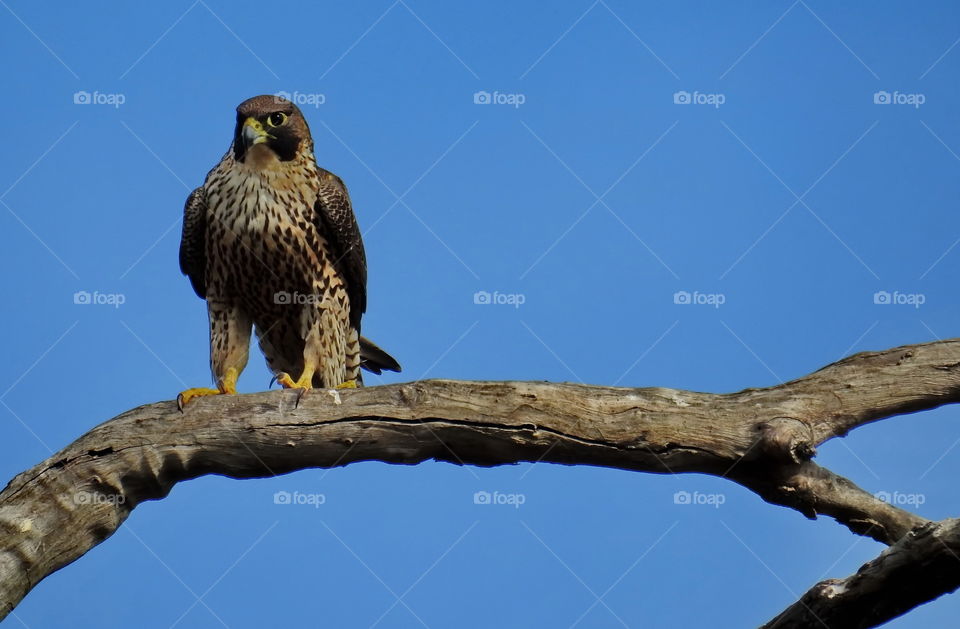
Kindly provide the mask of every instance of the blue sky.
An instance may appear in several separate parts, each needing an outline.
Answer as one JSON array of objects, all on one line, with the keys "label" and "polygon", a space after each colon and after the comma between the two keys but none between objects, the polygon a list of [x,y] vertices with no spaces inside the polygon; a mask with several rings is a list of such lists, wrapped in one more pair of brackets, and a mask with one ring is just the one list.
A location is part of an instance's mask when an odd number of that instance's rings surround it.
[{"label": "blue sky", "polygon": [[[235,105],[251,95],[286,91],[302,99],[321,164],[347,181],[365,238],[371,276],[364,331],[400,359],[405,373],[367,380],[372,385],[427,377],[572,381],[727,392],[798,377],[850,353],[956,336],[960,174],[958,12],[956,3],[699,2],[633,3],[620,1],[454,3],[422,0],[271,4],[217,0],[57,5],[0,1],[5,151],[0,152],[0,238],[6,359],[0,363],[0,476],[11,477],[116,413],[208,383],[206,310],[176,266],[183,201],[230,145]],[[812,522],[721,479],[696,475],[664,476],[540,464],[478,470],[434,463],[411,467],[368,463],[250,482],[208,477],[178,485],[164,501],[141,505],[111,539],[37,586],[5,624],[30,627],[491,626],[753,626],[773,616],[819,579],[848,575],[883,549],[827,519]],[[955,517],[960,433],[957,408],[945,408],[865,427],[821,447],[818,461],[874,492],[899,496],[927,518]],[[948,596],[890,624],[894,627],[944,626],[960,613],[957,598]],[[256,351],[239,385],[246,392],[265,390],[270,375]],[[523,498],[520,505],[474,505],[478,490]],[[274,504],[276,492],[297,492],[323,504]],[[674,504],[677,491],[711,504]],[[106,303],[74,303],[81,292]]]}]

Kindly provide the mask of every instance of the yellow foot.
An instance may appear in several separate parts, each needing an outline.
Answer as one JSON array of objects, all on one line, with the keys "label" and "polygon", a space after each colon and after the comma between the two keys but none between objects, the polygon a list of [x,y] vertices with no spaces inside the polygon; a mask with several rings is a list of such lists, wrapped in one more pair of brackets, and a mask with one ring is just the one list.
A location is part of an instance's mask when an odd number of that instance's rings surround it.
[{"label": "yellow foot", "polygon": [[276,380],[284,389],[298,389],[298,394],[295,405],[295,409],[299,407],[299,403],[312,387],[312,370],[306,370],[299,380],[294,381],[289,374],[282,372],[276,375]]},{"label": "yellow foot", "polygon": [[195,398],[199,397],[217,395],[222,393],[219,389],[207,388],[190,388],[180,393],[177,397],[177,402],[179,410],[183,412],[185,405]]},{"label": "yellow foot", "polygon": [[236,383],[240,372],[236,368],[230,367],[219,382],[219,388],[190,388],[180,393],[177,397],[177,402],[179,410],[183,412],[185,406],[193,399],[199,397],[226,394],[236,394]]},{"label": "yellow foot", "polygon": [[335,389],[357,389],[358,385],[356,380],[348,380],[336,386]]},{"label": "yellow foot", "polygon": [[305,373],[299,380],[295,381],[292,378],[289,374],[282,372],[276,375],[276,382],[284,388],[308,389],[312,388],[312,373],[308,374]]}]

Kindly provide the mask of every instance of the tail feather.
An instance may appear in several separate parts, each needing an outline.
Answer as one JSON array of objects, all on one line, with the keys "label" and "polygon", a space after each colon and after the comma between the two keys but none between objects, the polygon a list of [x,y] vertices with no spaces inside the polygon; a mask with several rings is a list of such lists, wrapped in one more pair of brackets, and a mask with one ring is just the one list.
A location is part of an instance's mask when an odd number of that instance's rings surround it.
[{"label": "tail feather", "polygon": [[375,374],[379,374],[383,371],[389,371],[400,372],[402,368],[398,362],[389,354],[367,338],[360,336],[360,345],[361,367]]}]

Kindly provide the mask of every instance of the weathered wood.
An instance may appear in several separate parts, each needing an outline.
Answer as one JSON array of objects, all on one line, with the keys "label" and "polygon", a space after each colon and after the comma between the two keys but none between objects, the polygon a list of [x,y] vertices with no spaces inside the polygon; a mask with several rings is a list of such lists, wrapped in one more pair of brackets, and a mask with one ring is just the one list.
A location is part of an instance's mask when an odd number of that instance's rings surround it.
[{"label": "weathered wood", "polygon": [[886,503],[811,461],[817,445],[863,424],[894,415],[960,401],[960,339],[855,355],[800,379],[774,387],[729,394],[711,394],[661,388],[636,389],[533,382],[473,382],[433,380],[355,390],[310,392],[295,409],[296,392],[286,391],[197,399],[181,415],[173,401],[145,405],[101,424],[50,458],[15,477],[0,494],[0,618],[4,617],[34,585],[111,535],[139,502],[165,497],[175,483],[211,473],[238,478],[266,477],[312,467],[332,467],[369,459],[409,465],[430,459],[485,466],[531,461],[603,466],[653,473],[697,472],[726,477],[750,489],[769,502],[791,507],[810,517],[830,515],[856,532],[890,544],[929,521]]},{"label": "weathered wood", "polygon": [[949,519],[940,522],[926,524],[909,534],[846,579],[830,579],[820,582],[803,595],[800,600],[764,626],[764,629],[806,629],[812,627],[837,627],[859,629],[877,626],[945,593],[952,592],[960,586],[960,520]]}]

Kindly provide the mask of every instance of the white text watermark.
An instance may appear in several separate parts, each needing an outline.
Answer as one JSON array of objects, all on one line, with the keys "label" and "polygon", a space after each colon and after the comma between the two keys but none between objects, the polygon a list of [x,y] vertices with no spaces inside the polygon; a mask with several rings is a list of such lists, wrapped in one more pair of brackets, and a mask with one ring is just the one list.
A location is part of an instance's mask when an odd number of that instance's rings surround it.
[{"label": "white text watermark", "polygon": [[890,92],[882,90],[874,93],[873,98],[874,105],[906,105],[913,106],[917,109],[927,101],[924,93],[902,93],[898,91]]},{"label": "white text watermark", "polygon": [[326,96],[322,93],[304,93],[297,91],[292,92],[280,91],[274,95],[278,103],[282,99],[300,106],[311,106],[318,108],[326,102]]},{"label": "white text watermark", "polygon": [[502,293],[498,291],[490,292],[481,290],[474,293],[473,298],[474,305],[509,305],[518,308],[525,303],[526,299],[525,295],[521,293]]},{"label": "white text watermark", "polygon": [[673,103],[679,105],[687,105],[691,104],[698,105],[710,105],[718,108],[725,103],[726,99],[725,94],[721,93],[702,93],[698,91],[690,92],[682,90],[673,93]]},{"label": "white text watermark", "polygon": [[681,305],[706,305],[718,308],[726,302],[726,298],[724,294],[720,293],[702,293],[698,291],[691,292],[682,290],[674,293],[673,298],[674,304]]},{"label": "white text watermark", "polygon": [[900,505],[919,506],[924,504],[926,500],[925,494],[919,493],[905,493],[897,491],[892,492],[880,491],[873,495],[877,499],[892,505]]},{"label": "white text watermark", "polygon": [[122,93],[102,93],[98,91],[90,92],[82,90],[73,93],[73,103],[79,105],[106,105],[118,108],[126,102],[126,96]]},{"label": "white text watermark", "polygon": [[107,493],[81,491],[73,495],[73,502],[78,505],[104,504],[111,505],[117,505],[126,503],[126,497],[121,494],[105,494]]},{"label": "white text watermark", "polygon": [[125,303],[126,299],[125,295],[121,293],[102,293],[99,291],[76,291],[73,296],[73,302],[77,305],[109,305],[118,308]]},{"label": "white text watermark", "polygon": [[318,508],[326,502],[326,498],[324,494],[320,493],[303,493],[298,491],[290,492],[281,490],[276,492],[273,497],[274,503],[280,505],[310,505]]},{"label": "white text watermark", "polygon": [[912,306],[918,308],[925,303],[926,299],[925,295],[920,293],[903,293],[899,291],[876,291],[873,296],[873,303],[877,305],[903,305]]},{"label": "white text watermark", "polygon": [[703,505],[712,506],[717,509],[726,502],[725,494],[719,493],[702,493],[698,491],[690,492],[682,490],[676,492],[673,497],[674,504],[681,505]]},{"label": "white text watermark", "polygon": [[498,491],[489,492],[480,490],[473,494],[473,503],[479,505],[508,505],[518,508],[526,502],[526,498],[524,494],[520,493],[502,493]]},{"label": "white text watermark", "polygon": [[473,94],[473,103],[479,105],[509,105],[518,108],[526,102],[526,96],[521,93],[502,93],[498,91],[490,92],[481,90]]}]

